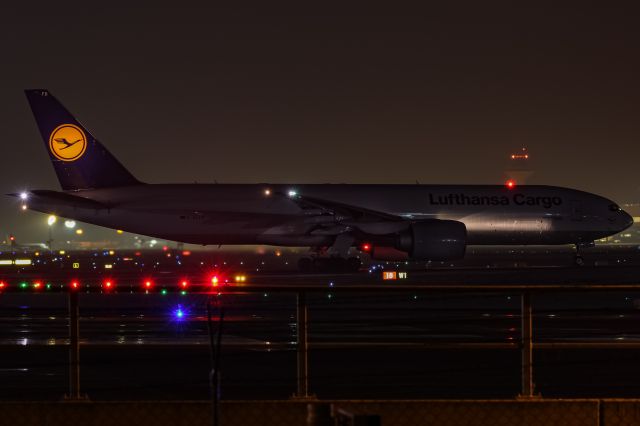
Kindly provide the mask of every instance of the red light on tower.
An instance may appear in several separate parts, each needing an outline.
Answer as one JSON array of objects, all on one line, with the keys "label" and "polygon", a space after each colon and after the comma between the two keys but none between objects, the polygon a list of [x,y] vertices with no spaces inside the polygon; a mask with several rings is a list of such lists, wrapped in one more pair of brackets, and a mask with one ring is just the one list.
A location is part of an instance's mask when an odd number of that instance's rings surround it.
[{"label": "red light on tower", "polygon": [[507,180],[505,184],[508,189],[512,189],[516,186],[516,182],[514,180],[510,179],[508,180]]}]

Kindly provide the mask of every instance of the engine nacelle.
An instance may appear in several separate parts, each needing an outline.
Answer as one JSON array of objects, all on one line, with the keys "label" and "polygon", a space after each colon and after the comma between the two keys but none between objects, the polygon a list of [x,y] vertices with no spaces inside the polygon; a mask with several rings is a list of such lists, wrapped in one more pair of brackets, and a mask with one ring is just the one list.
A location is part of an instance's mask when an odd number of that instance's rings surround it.
[{"label": "engine nacelle", "polygon": [[446,261],[460,259],[464,257],[466,246],[466,227],[462,222],[451,220],[441,220],[436,219],[413,223],[409,229],[399,235],[396,244],[397,249],[407,253],[411,259],[420,260]]}]

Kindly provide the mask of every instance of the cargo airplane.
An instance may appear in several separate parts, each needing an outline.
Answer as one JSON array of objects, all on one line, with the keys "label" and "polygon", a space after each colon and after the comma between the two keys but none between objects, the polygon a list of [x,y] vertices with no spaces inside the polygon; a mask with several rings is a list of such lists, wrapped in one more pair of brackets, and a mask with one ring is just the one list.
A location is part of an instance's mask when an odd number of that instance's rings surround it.
[{"label": "cargo airplane", "polygon": [[47,89],[26,90],[26,95],[63,191],[33,189],[11,195],[19,197],[24,208],[98,225],[180,242],[207,245],[257,244],[310,247],[326,255],[300,259],[300,268],[311,269],[322,262],[345,269],[357,269],[360,264],[357,257],[347,257],[353,247],[369,253],[376,260],[424,260],[443,261],[463,258],[467,245],[519,245],[572,244],[576,246],[576,262],[581,263],[580,249],[593,245],[594,240],[620,232],[633,224],[632,218],[611,200],[587,192],[552,186],[469,185],[313,184],[148,184],[137,180]]}]

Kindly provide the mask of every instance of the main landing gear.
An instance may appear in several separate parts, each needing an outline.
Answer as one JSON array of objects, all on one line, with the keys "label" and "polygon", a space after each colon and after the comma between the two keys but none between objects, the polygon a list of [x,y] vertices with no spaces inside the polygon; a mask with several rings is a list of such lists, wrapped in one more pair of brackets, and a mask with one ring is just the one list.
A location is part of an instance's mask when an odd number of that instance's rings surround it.
[{"label": "main landing gear", "polygon": [[304,257],[299,260],[298,263],[299,270],[304,273],[342,273],[357,272],[362,265],[362,261],[356,257],[343,258],[341,257]]}]

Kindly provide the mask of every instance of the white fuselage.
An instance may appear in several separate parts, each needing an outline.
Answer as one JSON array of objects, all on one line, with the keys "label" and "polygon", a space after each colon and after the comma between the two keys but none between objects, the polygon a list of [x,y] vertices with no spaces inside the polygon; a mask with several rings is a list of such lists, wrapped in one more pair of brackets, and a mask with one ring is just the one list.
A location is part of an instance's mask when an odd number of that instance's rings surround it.
[{"label": "white fuselage", "polygon": [[[29,208],[102,226],[160,238],[198,244],[264,244],[298,246],[316,246],[329,244],[347,227],[355,227],[369,235],[385,235],[400,231],[413,221],[429,219],[449,219],[463,222],[467,229],[467,245],[518,244],[561,244],[589,242],[621,231],[631,225],[632,218],[608,199],[582,191],[550,186],[521,186],[513,188],[496,185],[385,185],[314,184],[300,185],[276,184],[150,184],[94,190],[75,191],[71,194],[103,203],[110,208],[88,208],[35,199],[29,203]],[[401,222],[347,223],[330,223],[334,218],[321,215],[318,209],[303,208],[292,196],[294,194],[356,207],[404,218]]]}]

